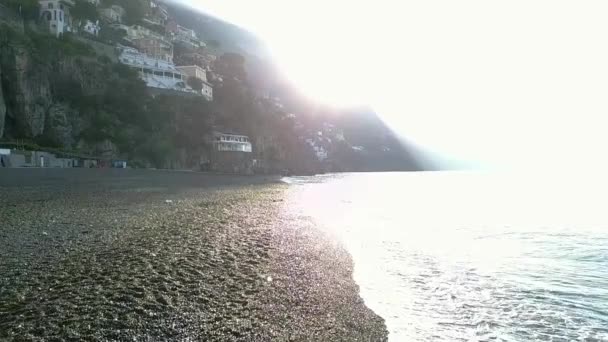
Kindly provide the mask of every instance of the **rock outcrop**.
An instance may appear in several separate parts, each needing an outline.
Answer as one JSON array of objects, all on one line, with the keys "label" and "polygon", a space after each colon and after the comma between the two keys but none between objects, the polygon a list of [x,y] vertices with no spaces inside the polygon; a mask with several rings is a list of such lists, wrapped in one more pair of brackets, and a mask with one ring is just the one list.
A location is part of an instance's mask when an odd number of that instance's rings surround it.
[{"label": "rock outcrop", "polygon": [[87,125],[77,107],[70,103],[84,96],[103,92],[104,80],[107,76],[106,66],[87,56],[63,53],[60,49],[50,52],[36,46],[34,41],[28,41],[28,35],[19,36],[10,34],[2,37],[4,43],[0,43],[0,137],[33,141],[45,146],[51,146],[72,149],[76,147],[76,142],[81,132]]},{"label": "rock outcrop", "polygon": [[52,99],[48,75],[48,71],[43,64],[34,62],[30,53],[22,47],[9,46],[3,48],[0,52],[0,68],[2,72],[2,85],[6,106],[6,112],[14,121],[15,135],[25,138],[34,138],[43,134],[47,110],[52,105]]},{"label": "rock outcrop", "polygon": [[[3,94],[2,86],[2,82],[0,81],[0,138],[4,137],[3,136],[4,131],[4,127],[6,111],[6,107]],[[0,80],[2,79],[2,70],[0,67]]]},{"label": "rock outcrop", "polygon": [[51,106],[46,114],[46,118],[44,126],[44,137],[47,142],[54,146],[71,147],[75,144],[74,133],[74,124],[78,114],[69,105],[61,103],[56,103]]}]

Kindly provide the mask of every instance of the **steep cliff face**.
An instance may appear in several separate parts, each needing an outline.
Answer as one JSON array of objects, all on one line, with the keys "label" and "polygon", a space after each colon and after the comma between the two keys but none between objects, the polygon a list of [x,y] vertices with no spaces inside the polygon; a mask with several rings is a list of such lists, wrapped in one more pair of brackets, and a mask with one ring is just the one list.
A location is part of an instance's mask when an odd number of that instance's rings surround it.
[{"label": "steep cliff face", "polygon": [[2,70],[0,66],[0,138],[4,137],[3,136],[4,130],[4,126],[6,111],[6,107],[3,94],[2,85],[1,78],[2,80]]},{"label": "steep cliff face", "polygon": [[86,116],[75,102],[90,95],[104,92],[104,81],[108,76],[108,66],[100,62],[93,56],[66,51],[65,47],[74,47],[61,41],[52,41],[56,46],[42,46],[36,35],[4,34],[0,31],[0,138],[33,141],[43,146],[51,146],[69,149],[77,148],[80,134],[89,124]]},{"label": "steep cliff face", "polygon": [[6,111],[6,115],[14,124],[12,135],[27,138],[34,138],[43,134],[45,121],[47,112],[53,102],[51,94],[48,73],[45,65],[33,62],[31,55],[25,48],[10,46],[0,49],[0,68],[2,72],[2,86]]},{"label": "steep cliff face", "polygon": [[75,143],[75,133],[78,132],[78,113],[68,105],[63,103],[53,103],[46,113],[45,118],[43,138],[46,143],[53,146],[73,147]]}]

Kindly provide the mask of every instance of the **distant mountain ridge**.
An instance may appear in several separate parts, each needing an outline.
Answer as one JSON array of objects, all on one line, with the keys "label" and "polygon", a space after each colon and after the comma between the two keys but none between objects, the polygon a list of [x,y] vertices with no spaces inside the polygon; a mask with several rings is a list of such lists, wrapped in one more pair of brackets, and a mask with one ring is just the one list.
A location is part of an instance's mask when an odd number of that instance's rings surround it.
[{"label": "distant mountain ridge", "polygon": [[263,58],[267,57],[268,52],[263,42],[252,33],[241,27],[205,12],[194,8],[183,1],[167,0],[160,0],[168,6],[171,14],[180,25],[193,29],[207,42],[213,41],[217,41],[221,43],[218,48],[211,47],[219,53],[232,52],[249,55],[253,55]]}]

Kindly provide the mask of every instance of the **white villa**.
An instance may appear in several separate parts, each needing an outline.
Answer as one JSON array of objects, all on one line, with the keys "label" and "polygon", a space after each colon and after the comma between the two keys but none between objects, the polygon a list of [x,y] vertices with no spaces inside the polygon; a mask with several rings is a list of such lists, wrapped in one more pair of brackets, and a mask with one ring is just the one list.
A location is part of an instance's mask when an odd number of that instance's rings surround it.
[{"label": "white villa", "polygon": [[199,66],[193,65],[191,66],[177,66],[176,69],[177,69],[188,78],[193,77],[198,79],[202,81],[202,86],[201,93],[208,101],[212,101],[213,97],[213,89],[211,84],[207,80],[206,74],[206,70]]},{"label": "white villa", "polygon": [[39,0],[40,8],[40,17],[48,27],[50,33],[58,37],[66,32],[72,32],[72,25],[69,13],[69,9],[74,6],[74,2],[71,0]]},{"label": "white villa", "polygon": [[214,150],[221,152],[244,152],[248,153],[252,152],[252,145],[248,137],[249,136],[241,135],[224,133],[218,132],[213,133],[213,144]]},{"label": "white villa", "polygon": [[140,76],[146,83],[148,87],[175,91],[199,95],[201,94],[187,85],[187,77],[178,70],[173,63],[158,59],[153,58],[144,54],[133,48],[120,46],[118,51],[120,52],[119,61],[124,64],[138,70]]}]

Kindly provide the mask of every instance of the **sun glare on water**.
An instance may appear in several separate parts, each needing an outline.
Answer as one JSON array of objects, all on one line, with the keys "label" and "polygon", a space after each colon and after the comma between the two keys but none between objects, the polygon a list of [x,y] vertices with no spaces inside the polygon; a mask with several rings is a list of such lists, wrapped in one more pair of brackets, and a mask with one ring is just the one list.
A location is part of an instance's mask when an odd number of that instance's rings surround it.
[{"label": "sun glare on water", "polygon": [[263,0],[254,2],[181,0],[253,31],[266,42],[279,66],[304,93],[323,102],[340,106],[370,104],[389,125],[408,139],[450,158],[503,166],[550,166],[561,162],[567,153],[573,164],[594,160],[606,144],[601,123],[608,108],[608,103],[603,100],[608,92],[608,45],[600,43],[606,40],[608,5],[600,1],[577,2],[559,1],[513,1],[500,3],[483,1],[425,1],[421,2],[373,1],[297,1]]}]

